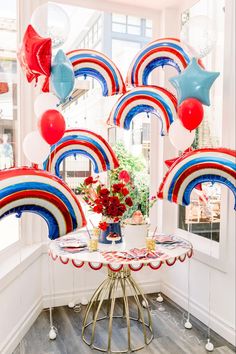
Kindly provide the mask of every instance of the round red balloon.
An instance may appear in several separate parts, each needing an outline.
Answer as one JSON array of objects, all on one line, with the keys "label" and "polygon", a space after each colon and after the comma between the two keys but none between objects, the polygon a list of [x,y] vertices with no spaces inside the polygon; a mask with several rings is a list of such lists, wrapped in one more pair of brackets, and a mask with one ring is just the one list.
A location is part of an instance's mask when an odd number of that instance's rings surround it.
[{"label": "round red balloon", "polygon": [[197,100],[193,98],[190,98],[185,100],[179,105],[178,110],[178,116],[182,123],[185,128],[191,131],[197,128],[200,124],[202,122],[204,113],[202,104]]},{"label": "round red balloon", "polygon": [[53,109],[44,112],[42,116],[40,118],[38,122],[39,132],[40,130],[41,135],[46,142],[51,145],[54,144],[62,138],[64,134],[66,125],[65,122],[63,115],[58,111]]}]

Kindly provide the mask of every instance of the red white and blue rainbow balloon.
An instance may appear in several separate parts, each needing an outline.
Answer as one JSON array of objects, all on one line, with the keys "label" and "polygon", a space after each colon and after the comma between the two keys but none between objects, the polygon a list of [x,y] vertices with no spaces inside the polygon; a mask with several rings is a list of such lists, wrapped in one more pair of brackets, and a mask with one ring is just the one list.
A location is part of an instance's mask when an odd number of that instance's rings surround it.
[{"label": "red white and blue rainbow balloon", "polygon": [[113,124],[122,128],[126,129],[130,129],[130,125],[133,118],[139,113],[144,112],[155,114],[161,120],[162,126],[162,130],[161,134],[166,135],[172,122],[176,119],[177,113],[177,101],[174,95],[167,90],[163,88],[156,86],[152,86],[142,86],[134,88],[128,92],[121,96],[114,106],[109,116],[108,120],[108,124]]},{"label": "red white and blue rainbow balloon", "polygon": [[51,150],[50,154],[47,159],[44,163],[44,168],[59,177],[60,175],[60,164],[66,157],[71,156],[75,156],[80,154],[86,156],[92,161],[95,173],[104,172],[102,171],[112,170],[118,167],[119,163],[117,158],[114,152],[111,147],[103,137],[91,131],[83,129],[73,129],[66,131],[62,139],[59,140],[56,144],[51,146]]},{"label": "red white and blue rainbow balloon", "polygon": [[122,76],[119,70],[112,60],[102,53],[94,50],[86,49],[78,49],[67,53],[67,56],[71,62],[74,70],[75,77],[84,76],[84,77],[89,76],[93,78],[98,80],[102,87],[103,96],[107,96],[125,93],[126,89]]},{"label": "red white and blue rainbow balloon", "polygon": [[177,159],[170,168],[166,174],[160,186],[158,194],[158,198],[170,200],[168,201],[183,205],[189,205],[190,201],[190,195],[194,187],[200,183],[207,182],[215,183],[216,182],[226,185],[233,193],[235,197],[235,209],[236,207],[236,151],[224,148],[207,148],[203,149],[198,149],[186,153]]},{"label": "red white and blue rainbow balloon", "polygon": [[186,52],[183,47],[179,39],[173,38],[162,38],[148,43],[145,47],[140,50],[133,60],[129,68],[126,81],[127,85],[135,86],[146,85],[148,84],[148,78],[150,74],[156,67],[168,65],[173,67],[180,73],[186,68],[189,63],[191,58]]},{"label": "red white and blue rainbow balloon", "polygon": [[40,215],[47,222],[49,233],[49,238],[53,239],[57,238],[86,225],[85,217],[79,202],[76,196],[73,192],[62,180],[46,171],[25,167],[13,168],[0,171],[0,220],[10,214],[15,213],[19,218],[23,212],[30,212]]}]

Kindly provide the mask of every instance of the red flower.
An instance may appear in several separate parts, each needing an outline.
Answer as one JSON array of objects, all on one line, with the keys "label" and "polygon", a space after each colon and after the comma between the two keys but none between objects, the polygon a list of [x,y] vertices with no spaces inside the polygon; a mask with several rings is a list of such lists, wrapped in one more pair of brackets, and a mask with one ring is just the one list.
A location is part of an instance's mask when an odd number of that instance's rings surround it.
[{"label": "red flower", "polygon": [[122,183],[116,183],[118,184],[113,184],[112,189],[114,193],[119,193],[125,185]]},{"label": "red flower", "polygon": [[125,181],[123,182],[128,183],[130,181],[130,177],[129,173],[125,170],[124,170],[120,171],[120,172],[118,176],[119,179]]},{"label": "red flower", "polygon": [[123,189],[122,187],[121,193],[125,196],[129,194],[129,190],[125,187]]},{"label": "red flower", "polygon": [[89,185],[96,182],[94,181],[92,176],[90,176],[88,177],[84,180],[84,183],[85,185]]},{"label": "red flower", "polygon": [[99,205],[95,205],[93,208],[93,211],[97,213],[101,213],[103,209],[103,206],[101,204],[97,204]]},{"label": "red flower", "polygon": [[129,197],[128,196],[125,200],[126,204],[130,207],[133,206],[133,202],[131,198]]},{"label": "red flower", "polygon": [[107,229],[108,225],[106,222],[100,222],[98,226],[101,230],[105,231]]},{"label": "red flower", "polygon": [[102,205],[107,206],[109,205],[109,197],[103,197],[99,199],[101,200],[101,203]]},{"label": "red flower", "polygon": [[122,203],[118,206],[119,212],[120,210],[123,214],[126,210],[126,207],[124,203],[123,205]]},{"label": "red flower", "polygon": [[118,214],[118,210],[117,206],[114,205],[110,205],[107,209],[108,216],[109,215],[113,217],[117,216]]},{"label": "red flower", "polygon": [[116,196],[111,196],[110,198],[109,196],[109,201],[111,205],[118,205],[120,202],[118,197]]},{"label": "red flower", "polygon": [[107,188],[101,188],[100,193],[99,191],[100,196],[107,196],[111,193],[110,192]]},{"label": "red flower", "polygon": [[97,204],[102,204],[102,199],[100,198],[96,198],[98,199],[95,199],[94,203]]}]

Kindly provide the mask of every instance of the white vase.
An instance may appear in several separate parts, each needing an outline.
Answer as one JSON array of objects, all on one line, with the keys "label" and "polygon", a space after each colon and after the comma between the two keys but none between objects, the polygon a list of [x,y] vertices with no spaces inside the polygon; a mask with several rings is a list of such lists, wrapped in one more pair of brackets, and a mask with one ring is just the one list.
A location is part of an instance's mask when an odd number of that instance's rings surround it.
[{"label": "white vase", "polygon": [[123,240],[125,243],[125,247],[126,249],[139,248],[145,247],[146,243],[146,238],[148,234],[148,229],[150,225],[148,224],[135,225],[129,224],[124,224],[123,227]]}]

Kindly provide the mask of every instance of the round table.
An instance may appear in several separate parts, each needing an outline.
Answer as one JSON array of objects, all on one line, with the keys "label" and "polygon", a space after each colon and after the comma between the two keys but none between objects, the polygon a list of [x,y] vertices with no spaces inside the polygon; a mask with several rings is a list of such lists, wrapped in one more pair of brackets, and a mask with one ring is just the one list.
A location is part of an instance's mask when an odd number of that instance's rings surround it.
[{"label": "round table", "polygon": [[[82,340],[92,348],[105,352],[114,353],[125,353],[138,350],[149,344],[153,338],[152,321],[146,297],[137,283],[131,275],[132,271],[139,271],[145,266],[152,270],[158,270],[164,263],[168,266],[173,266],[176,261],[183,262],[187,257],[190,258],[193,253],[192,246],[188,241],[173,235],[167,237],[174,242],[156,244],[156,250],[152,252],[148,252],[145,248],[137,250],[146,253],[145,257],[137,259],[128,259],[129,250],[126,250],[124,243],[118,244],[111,249],[111,245],[105,245],[99,244],[98,251],[91,252],[86,250],[75,253],[68,252],[61,248],[60,244],[64,237],[50,242],[49,247],[49,254],[54,261],[59,261],[65,265],[71,262],[75,268],[80,268],[87,264],[93,270],[98,270],[105,266],[108,270],[107,277],[99,286],[96,290],[88,303],[83,321],[82,330]],[[125,321],[123,325],[127,330],[127,347],[114,350],[112,346],[112,338],[113,320],[119,319]],[[98,322],[108,322],[107,333],[107,344],[103,346],[97,344],[96,330]],[[143,332],[143,344],[138,346],[134,344],[132,338],[131,323],[135,321]],[[122,298],[122,308],[120,314],[116,314],[116,307],[118,297]],[[132,296],[136,307],[136,314],[130,312],[130,296]],[[86,237],[78,233],[65,236],[68,241],[68,236],[74,238]],[[102,307],[106,300],[106,312]]]}]

